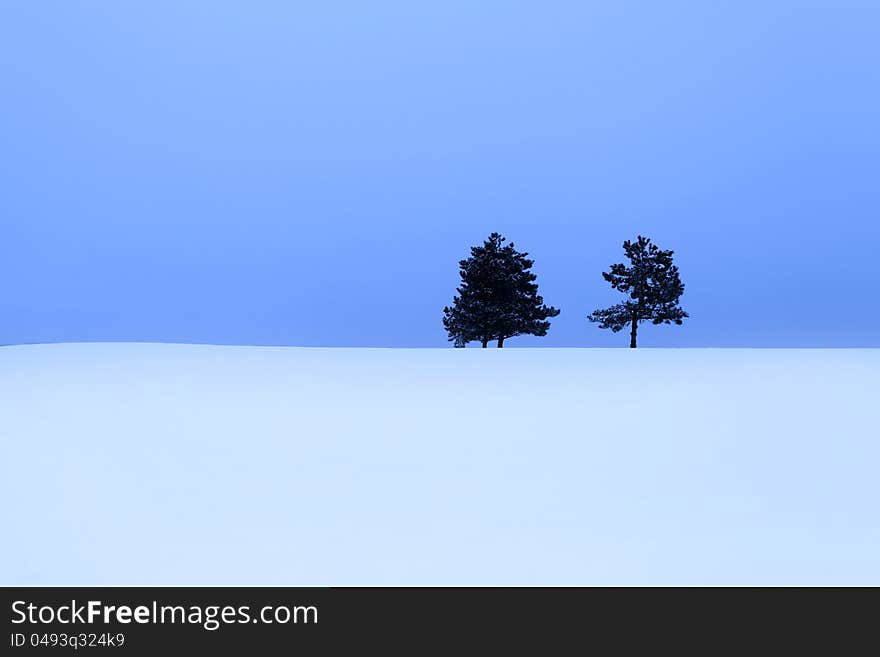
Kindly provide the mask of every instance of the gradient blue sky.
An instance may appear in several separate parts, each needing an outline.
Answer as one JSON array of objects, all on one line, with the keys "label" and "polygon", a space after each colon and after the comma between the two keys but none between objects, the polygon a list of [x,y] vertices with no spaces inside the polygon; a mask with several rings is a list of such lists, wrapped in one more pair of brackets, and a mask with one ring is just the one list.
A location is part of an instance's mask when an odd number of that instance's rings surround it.
[{"label": "gradient blue sky", "polygon": [[545,300],[563,310],[545,339],[517,338],[509,346],[626,346],[627,336],[601,331],[584,319],[588,311],[616,300],[599,273],[621,257],[620,242],[640,232],[675,250],[687,288],[683,303],[693,318],[682,327],[643,327],[640,346],[880,346],[880,227],[880,3],[839,1],[637,2],[254,2],[18,2],[0,4],[0,343],[117,340],[345,346],[446,346],[440,313],[457,286],[457,260],[495,229],[532,254]]}]

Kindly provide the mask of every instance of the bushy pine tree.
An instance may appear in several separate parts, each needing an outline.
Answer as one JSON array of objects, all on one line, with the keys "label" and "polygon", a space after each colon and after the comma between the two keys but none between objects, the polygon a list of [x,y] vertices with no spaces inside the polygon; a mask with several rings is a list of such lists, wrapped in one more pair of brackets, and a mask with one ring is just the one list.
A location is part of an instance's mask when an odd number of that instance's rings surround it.
[{"label": "bushy pine tree", "polygon": [[623,246],[626,255],[630,262],[630,267],[622,263],[611,265],[610,272],[603,272],[602,276],[615,289],[627,295],[630,299],[606,309],[597,310],[588,316],[589,321],[598,323],[600,328],[609,328],[616,333],[626,327],[630,327],[630,348],[636,348],[638,323],[648,320],[656,325],[673,323],[679,326],[688,315],[678,304],[684,289],[677,266],[673,265],[673,251],[660,249],[647,238],[639,235],[636,242],[624,241]]},{"label": "bushy pine tree", "polygon": [[461,282],[452,306],[444,308],[443,324],[456,347],[464,347],[468,342],[479,341],[484,349],[490,341],[497,340],[497,347],[502,347],[507,338],[525,334],[545,336],[550,326],[548,318],[557,316],[560,310],[544,305],[543,299],[537,292],[536,275],[530,271],[533,264],[527,253],[518,252],[512,243],[505,245],[506,238],[493,232],[482,246],[471,247],[471,256],[459,262]]}]

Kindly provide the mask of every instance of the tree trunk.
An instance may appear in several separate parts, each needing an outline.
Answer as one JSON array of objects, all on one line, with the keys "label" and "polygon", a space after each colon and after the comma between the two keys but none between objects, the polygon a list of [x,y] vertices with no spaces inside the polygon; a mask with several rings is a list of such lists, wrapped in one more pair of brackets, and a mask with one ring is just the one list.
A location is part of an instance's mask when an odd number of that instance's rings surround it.
[{"label": "tree trunk", "polygon": [[631,321],[631,329],[630,338],[631,336],[630,344],[630,348],[637,348],[637,331],[638,319],[634,316]]},{"label": "tree trunk", "polygon": [[482,348],[487,348],[488,343],[488,339],[482,339],[481,344],[482,344]]},{"label": "tree trunk", "polygon": [[497,343],[497,348],[501,348],[503,347],[504,337],[499,337]]}]

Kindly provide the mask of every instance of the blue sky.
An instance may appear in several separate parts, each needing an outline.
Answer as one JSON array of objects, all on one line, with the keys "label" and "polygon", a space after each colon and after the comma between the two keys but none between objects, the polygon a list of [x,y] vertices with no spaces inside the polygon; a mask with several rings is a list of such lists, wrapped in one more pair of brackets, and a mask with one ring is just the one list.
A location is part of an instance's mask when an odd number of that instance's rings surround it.
[{"label": "blue sky", "polygon": [[626,346],[627,336],[598,330],[585,314],[617,299],[599,273],[622,256],[620,242],[642,232],[675,251],[687,289],[682,303],[693,317],[682,327],[643,327],[639,346],[880,346],[880,269],[876,252],[880,228],[880,4],[873,2],[454,2],[152,2],[134,3],[8,1],[0,7],[0,343],[121,340],[336,346],[446,346],[441,316],[457,285],[457,261],[494,229],[533,255],[544,299],[562,310],[546,338],[516,338],[508,346]]}]

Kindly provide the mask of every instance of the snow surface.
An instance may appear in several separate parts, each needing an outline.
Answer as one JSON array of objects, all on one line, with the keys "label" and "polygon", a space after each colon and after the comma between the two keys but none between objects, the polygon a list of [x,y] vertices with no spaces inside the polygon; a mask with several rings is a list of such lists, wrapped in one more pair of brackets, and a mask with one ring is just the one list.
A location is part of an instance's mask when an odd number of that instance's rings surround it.
[{"label": "snow surface", "polygon": [[323,349],[134,344],[75,344],[0,347],[0,584],[880,584],[880,433],[877,429],[880,350],[516,349]]}]

